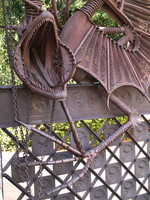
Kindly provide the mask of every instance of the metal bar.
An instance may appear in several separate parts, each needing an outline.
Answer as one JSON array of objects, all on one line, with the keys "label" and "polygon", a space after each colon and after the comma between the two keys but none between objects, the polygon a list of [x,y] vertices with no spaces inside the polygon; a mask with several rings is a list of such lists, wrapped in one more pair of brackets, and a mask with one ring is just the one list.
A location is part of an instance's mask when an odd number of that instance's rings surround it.
[{"label": "metal bar", "polygon": [[51,136],[46,133],[35,128],[31,125],[23,123],[23,122],[18,121],[18,123],[22,124],[23,125],[28,129],[33,131],[46,138],[58,144],[66,149],[70,151],[76,155],[81,156],[81,153],[75,149],[73,148],[69,145]]},{"label": "metal bar", "polygon": [[[63,180],[58,176],[48,167],[44,165],[43,164],[43,168],[48,172],[54,176],[59,182],[63,184]],[[29,149],[25,149],[25,148],[19,140],[19,146],[23,149],[28,152],[28,154],[34,158],[35,160],[40,162],[41,160],[32,153]],[[16,142],[17,141],[13,134],[6,129],[4,128],[1,130],[5,130],[3,131],[7,132],[8,135]],[[78,194],[73,191],[73,189],[68,186],[67,189],[73,193],[79,200],[83,200],[82,199]]]},{"label": "metal bar", "polygon": [[43,198],[44,196],[44,198],[50,195],[52,195],[52,194],[61,190],[68,187],[69,185],[69,187],[71,186],[86,174],[89,168],[92,163],[93,157],[89,157],[89,158],[81,172],[76,176],[70,180],[68,182],[56,187],[48,192],[47,192],[41,197]]},{"label": "metal bar", "polygon": [[[8,162],[3,168],[3,173],[8,169],[11,164],[12,160],[16,157],[17,157],[17,153],[18,154],[21,152],[22,148],[21,148],[17,149],[17,150],[12,157]],[[31,138],[34,133],[32,132],[31,131],[30,135],[28,135],[27,139],[23,145],[25,146],[27,143]],[[7,134],[7,133],[6,132],[6,134]]]},{"label": "metal bar", "polygon": [[[92,184],[91,182],[91,188],[93,184],[94,185],[97,181],[98,177],[97,176],[101,176],[101,175],[104,171],[107,165],[106,163],[105,166],[104,165],[102,169],[101,169],[95,179],[95,181],[94,179]],[[122,141],[120,141],[113,151],[113,152],[114,153],[109,155],[111,156],[107,159],[107,163],[109,163],[113,156],[114,155],[115,155],[116,152],[120,146],[120,142]],[[108,185],[109,186],[109,190],[116,196],[116,194],[119,195],[114,191],[116,190],[112,189],[108,184],[106,184],[105,180],[103,184],[107,186],[108,189]],[[89,128],[90,131],[91,130],[93,129],[90,129],[90,127],[83,121],[81,122]],[[83,199],[85,199],[88,194],[88,191],[84,194]],[[95,131],[91,131],[98,137],[100,136],[98,135],[93,132]],[[120,198],[119,196],[118,198],[122,200],[121,196]],[[103,130],[102,127],[101,130]]]},{"label": "metal bar", "polygon": [[[59,16],[65,11],[65,7],[58,12],[58,16]],[[71,5],[77,1],[78,0],[73,0],[70,2],[70,6]]]},{"label": "metal bar", "polygon": [[[49,161],[55,154],[59,148],[61,146],[57,145],[57,147],[55,149],[47,159],[46,161]],[[60,140],[65,141],[69,134],[69,130],[67,133],[66,135],[65,133],[65,138],[64,136],[63,140],[61,139],[63,138],[61,138],[56,134],[52,131],[51,133],[59,139],[60,139]],[[40,174],[40,170],[38,170],[38,171],[34,177],[35,177],[36,180]],[[22,193],[18,199],[19,200],[21,200],[22,199],[24,195]],[[32,185],[34,181],[30,181],[29,186],[31,186]],[[50,130],[50,127],[46,125],[43,126],[46,126],[47,129]],[[27,187],[26,188],[27,190]]]},{"label": "metal bar", "polygon": [[[101,181],[101,178],[102,180],[101,175],[104,171],[107,165],[106,163],[104,167],[103,165],[103,168],[97,173],[99,174],[96,173],[94,174],[96,177],[91,184],[91,188],[92,188],[99,178],[99,176]],[[114,189],[113,189],[104,181],[103,180],[103,184],[106,185],[107,189],[108,187],[110,191],[121,200],[123,199],[120,197],[119,196]],[[117,148],[121,145],[118,144],[118,146],[117,145],[113,152],[114,155],[115,153],[115,152],[119,149]],[[107,161],[107,163],[109,163],[113,156],[111,155],[113,154],[111,154]],[[83,199],[85,199],[88,194],[88,191],[84,194]],[[94,169],[93,171],[90,167],[90,170],[93,174]]]},{"label": "metal bar", "polygon": [[146,122],[150,127],[150,123],[144,115],[141,115],[142,117]]},{"label": "metal bar", "polygon": [[[121,197],[116,193],[114,191],[110,186],[106,183],[105,182],[100,176],[101,175],[97,175],[97,173],[95,173],[93,169],[89,168],[89,169],[97,178],[98,179],[105,185],[106,185],[113,194],[115,194],[115,196],[116,196],[121,200]],[[67,181],[70,177],[70,175],[68,174],[64,181],[64,182],[68,182]],[[81,158],[81,162],[85,165],[85,161],[82,159]],[[78,165],[78,164],[79,163],[75,164]],[[59,187],[58,190],[60,189]],[[75,167],[74,166],[74,168],[75,168]],[[72,170],[73,170],[73,169],[72,168]],[[99,172],[99,174],[100,174],[100,173]],[[64,185],[64,187],[65,187],[65,186]],[[56,192],[56,191],[55,190],[55,192]],[[82,196],[82,198],[83,198],[83,197]]]},{"label": "metal bar", "polygon": [[0,25],[0,28],[6,28],[11,30],[12,29],[16,31],[18,31],[16,30],[20,27],[18,26],[11,26],[11,28],[8,24],[8,26]]},{"label": "metal bar", "polygon": [[61,104],[67,119],[70,125],[72,132],[74,140],[75,143],[78,150],[82,153],[83,153],[83,151],[81,143],[76,129],[71,116],[67,107],[65,101],[62,101],[60,102]]},{"label": "metal bar", "polygon": [[66,4],[65,15],[65,20],[66,22],[69,18],[69,12],[70,4],[70,0],[66,0]]},{"label": "metal bar", "polygon": [[[99,171],[98,175],[93,169],[89,168],[89,171],[93,173],[97,178],[98,179],[110,190],[113,194],[121,200],[123,199],[109,186],[100,176],[101,173]],[[84,161],[83,160],[83,162],[84,162]]]},{"label": "metal bar", "polygon": [[[150,161],[150,157],[138,143],[139,142],[135,142],[137,141],[130,135],[128,131],[124,132],[129,136],[127,137],[131,137],[130,138],[140,150]],[[115,118],[115,121],[120,125],[121,125],[119,121]],[[146,139],[146,142],[150,141],[148,140],[150,139]],[[150,124],[149,123],[149,125],[150,125]]]},{"label": "metal bar", "polygon": [[[122,183],[123,183],[123,179],[124,181],[126,176],[127,176],[128,172],[126,171],[122,177],[122,180],[120,180],[120,184],[119,182],[116,187],[115,186],[114,191],[117,191]],[[134,159],[130,164],[128,167],[128,170],[130,170],[133,166],[139,156],[141,152],[140,150]],[[146,141],[142,146],[142,148],[144,148],[146,144]],[[108,200],[111,200],[113,196],[111,195]],[[144,185],[144,184],[143,183],[143,185]]]},{"label": "metal bar", "polygon": [[[118,157],[114,154],[113,153],[110,149],[111,148],[107,147],[106,148],[109,152],[109,153],[113,155],[116,160],[123,166],[126,171],[128,171],[128,173],[142,186],[145,190],[145,191],[149,193],[149,191],[141,182],[137,177],[136,179],[136,176],[129,170],[128,169],[128,167],[122,162],[121,161]],[[102,142],[102,140],[93,132],[91,128],[87,126],[85,122],[83,120],[83,125],[84,123],[91,132],[97,139],[98,141]]]},{"label": "metal bar", "polygon": [[59,29],[60,29],[61,31],[62,27],[59,20],[57,12],[57,6],[55,0],[50,1],[52,2],[52,7],[54,12],[54,16]]},{"label": "metal bar", "polygon": [[[70,177],[75,171],[78,166],[79,166],[80,162],[81,161],[77,161],[77,162],[73,167],[71,171],[72,172],[69,172],[64,180],[64,183],[67,182]],[[56,192],[55,193],[56,198],[57,197],[60,191]]]},{"label": "metal bar", "polygon": [[[98,137],[100,137],[100,134],[101,136],[103,129],[104,131],[105,125],[109,120],[108,118],[105,123],[104,123],[100,129],[97,134]],[[93,142],[96,142],[96,138],[94,137],[90,144],[91,146],[95,143]],[[82,121],[81,120],[81,122],[82,122]],[[87,126],[88,126],[88,125],[87,124]],[[93,132],[94,132],[94,131],[93,130]],[[95,134],[96,134],[96,133],[95,132]]]},{"label": "metal bar", "polygon": [[0,146],[0,199],[4,200],[3,199],[3,185],[2,172],[2,153],[1,144]]},{"label": "metal bar", "polygon": [[20,185],[13,180],[8,174],[4,173],[3,172],[3,177],[4,177],[8,180],[14,185],[22,192],[27,196],[30,197],[30,193],[26,192],[28,191],[26,190]]},{"label": "metal bar", "polygon": [[[28,166],[32,166],[47,165],[51,165],[62,164],[75,161],[79,160],[81,158],[76,157],[74,158],[67,159],[54,161],[49,161],[35,162],[29,162],[27,165]],[[25,166],[26,164],[21,164],[21,166]]]},{"label": "metal bar", "polygon": [[[138,189],[137,194],[133,199],[137,199],[138,198],[138,194],[139,194],[141,189],[142,189],[141,185]],[[143,181],[142,180],[143,186],[145,184],[149,177],[149,175],[145,177]]]},{"label": "metal bar", "polygon": [[27,4],[31,7],[37,10],[43,12],[41,11],[45,11],[43,9],[31,1],[29,0],[23,0],[23,2]]},{"label": "metal bar", "polygon": [[92,149],[90,149],[86,154],[85,152],[85,156],[92,155],[96,154],[96,155],[106,148],[110,144],[122,134],[127,130],[132,127],[132,123],[129,121],[123,125],[114,133],[105,140],[103,141],[97,146]]},{"label": "metal bar", "polygon": [[[73,121],[78,121],[82,119],[84,120],[89,119],[112,118],[115,117],[124,116],[124,114],[115,106],[112,107],[110,102],[111,111],[108,109],[106,99],[101,96],[100,92],[95,85],[89,84],[83,84],[79,85],[71,85],[67,87],[68,93],[68,97],[66,101],[66,104],[70,113],[72,117]],[[49,123],[49,118],[51,111],[51,107],[52,101],[46,98],[41,98],[41,96],[33,93],[31,93],[31,110],[30,121],[29,123],[34,125],[39,124],[44,124]],[[0,102],[1,106],[0,119],[0,128],[10,127],[14,127],[14,117],[12,99],[11,90],[13,89],[10,87],[5,87],[0,87],[0,95],[1,97]],[[139,91],[130,87],[126,87],[127,97],[125,97],[125,102],[129,103],[138,109],[139,114],[150,114],[150,108],[149,103],[145,97],[143,97]],[[29,97],[28,93],[28,89],[24,87],[17,87],[17,93],[19,108],[19,112],[21,117],[21,121],[28,123],[27,117],[28,103]],[[59,106],[59,102],[56,102],[56,107],[54,119],[54,122],[66,122],[67,120],[65,115],[63,111]],[[121,88],[118,92],[119,96],[124,92]],[[137,96],[142,99],[142,103],[138,103]],[[127,98],[132,95],[132,99]],[[77,98],[79,93],[80,97],[81,98]],[[23,108],[21,102],[23,102]],[[41,105],[39,107],[36,105]],[[90,102],[90,107],[89,105]],[[79,115],[80,112],[80,117]]]},{"label": "metal bar", "polygon": [[110,100],[116,105],[118,106],[116,107],[119,107],[123,112],[129,116],[130,115],[132,111],[130,107],[125,103],[118,98],[117,96],[112,93],[110,96]]}]

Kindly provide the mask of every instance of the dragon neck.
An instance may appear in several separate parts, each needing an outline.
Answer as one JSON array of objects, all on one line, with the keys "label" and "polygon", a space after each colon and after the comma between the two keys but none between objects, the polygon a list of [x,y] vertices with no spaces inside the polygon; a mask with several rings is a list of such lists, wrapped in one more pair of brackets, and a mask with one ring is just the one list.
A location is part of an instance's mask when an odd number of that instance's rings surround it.
[{"label": "dragon neck", "polygon": [[[27,22],[29,22],[31,18],[33,19],[38,15],[40,14],[37,10],[31,7],[29,6],[31,5],[25,4],[25,9],[24,14],[25,12],[24,16]],[[30,1],[40,7],[42,7],[43,0],[30,0]]]},{"label": "dragon neck", "polygon": [[94,14],[99,8],[103,6],[104,3],[103,0],[91,0],[89,1],[79,10],[86,14],[89,19],[91,19]]}]

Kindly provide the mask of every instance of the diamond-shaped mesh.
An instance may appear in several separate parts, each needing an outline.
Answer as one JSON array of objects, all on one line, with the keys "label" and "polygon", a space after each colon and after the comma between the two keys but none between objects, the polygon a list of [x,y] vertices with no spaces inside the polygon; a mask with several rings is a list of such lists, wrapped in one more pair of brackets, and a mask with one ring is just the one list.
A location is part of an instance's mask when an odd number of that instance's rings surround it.
[{"label": "diamond-shaped mesh", "polygon": [[[47,199],[69,200],[80,199],[86,199],[95,200],[100,199],[104,200],[129,199],[149,199],[150,181],[149,175],[150,171],[149,166],[150,144],[149,140],[150,136],[149,131],[149,122],[144,116],[139,126],[134,128],[123,134],[97,156],[94,160],[87,174],[82,178],[76,182],[73,186],[47,197]],[[23,199],[24,196],[29,196],[29,191],[27,186],[20,185],[20,182],[27,182],[31,188],[33,197],[38,198],[40,188],[45,193],[63,183],[65,183],[82,171],[83,168],[86,162],[85,159],[67,163],[41,166],[41,174],[39,166],[34,167],[30,167],[28,171],[29,175],[29,180],[22,180],[19,177],[25,176],[25,174],[18,176],[22,170],[18,168],[18,164],[24,162],[24,157],[19,158],[19,163],[15,154],[8,164],[3,169],[3,176],[13,183],[22,192],[17,199]],[[62,148],[58,145],[43,138],[35,133],[31,133],[28,137],[28,140],[32,138],[32,151],[28,148],[28,162],[40,161],[42,156],[43,161],[55,161],[74,157],[72,153]],[[99,144],[121,126],[117,118],[115,119],[106,119],[99,131],[96,133],[92,130],[88,124],[88,120],[82,120],[76,124],[78,133],[84,150],[87,150],[94,146]],[[63,141],[67,141],[71,146],[75,147],[71,132],[69,129],[63,137],[59,137],[58,134],[53,133],[55,137]],[[3,129],[7,134],[15,140],[15,138],[7,129]],[[8,175],[6,170],[12,167],[12,176]],[[20,141],[20,147],[17,151],[21,151],[24,147]],[[44,125],[48,133],[49,126]]]}]

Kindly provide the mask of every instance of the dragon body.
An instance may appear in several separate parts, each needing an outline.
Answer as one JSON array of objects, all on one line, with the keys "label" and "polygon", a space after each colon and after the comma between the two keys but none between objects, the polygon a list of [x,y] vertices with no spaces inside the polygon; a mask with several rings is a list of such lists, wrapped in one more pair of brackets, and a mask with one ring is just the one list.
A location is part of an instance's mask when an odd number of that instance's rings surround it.
[{"label": "dragon body", "polygon": [[[98,0],[90,0],[68,20],[62,30],[60,38],[58,36],[55,20],[52,14],[42,9],[41,1],[33,1],[23,0],[26,4],[24,24],[19,28],[20,40],[16,48],[14,58],[14,67],[18,75],[31,90],[54,100],[59,100],[70,124],[74,140],[78,150],[71,147],[67,144],[59,140],[49,136],[33,127],[20,122],[21,124],[43,136],[55,142],[70,151],[80,159],[86,159],[87,161],[82,171],[70,181],[55,188],[41,196],[42,199],[64,188],[69,187],[85,175],[92,163],[94,158],[114,140],[127,130],[138,123],[139,116],[135,108],[132,109],[115,96],[113,92],[120,87],[129,85],[138,89],[150,100],[149,90],[150,78],[150,59],[149,61],[150,35],[149,31],[150,23],[150,12],[149,8],[150,4],[146,1],[134,0],[136,1]],[[99,82],[98,88],[104,88],[105,92],[101,93],[107,97],[126,114],[129,116],[129,121],[121,127],[107,139],[95,147],[87,151],[83,151],[75,126],[64,101],[67,95],[66,86],[67,82],[72,78],[78,82],[83,80],[87,77],[93,82]],[[99,28],[90,20],[94,14],[99,8],[106,12],[118,23],[118,27],[106,28]],[[111,33],[122,33],[122,37],[116,42],[107,35]],[[56,162],[60,163],[69,162],[68,160],[61,160]],[[144,17],[143,12],[148,18]],[[132,9],[134,6],[135,10]]]}]

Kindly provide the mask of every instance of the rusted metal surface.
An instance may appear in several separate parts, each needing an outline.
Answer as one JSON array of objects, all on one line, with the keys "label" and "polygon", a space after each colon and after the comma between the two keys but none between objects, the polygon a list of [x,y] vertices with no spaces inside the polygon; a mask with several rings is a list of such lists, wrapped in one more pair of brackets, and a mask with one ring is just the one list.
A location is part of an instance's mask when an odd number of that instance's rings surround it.
[{"label": "rusted metal surface", "polygon": [[[116,89],[124,85],[129,85],[133,86],[137,88],[149,99],[149,81],[150,83],[149,74],[150,74],[149,69],[150,65],[149,56],[150,56],[149,51],[150,46],[149,42],[145,43],[143,42],[149,41],[149,37],[148,28],[150,22],[148,17],[146,21],[144,21],[145,17],[141,17],[141,22],[137,23],[137,18],[138,20],[145,10],[147,17],[150,13],[148,6],[146,6],[141,0],[139,7],[135,4],[140,1],[129,2],[131,3],[125,2],[125,8],[124,6],[125,13],[118,8],[111,4],[111,1],[89,1],[79,10],[71,17],[65,25],[61,34],[61,39],[73,52],[75,56],[78,68],[84,70],[84,75],[82,76],[82,80],[86,76],[91,76],[101,83],[102,87],[103,86],[109,95],[111,93]],[[104,31],[92,23],[90,19],[93,15],[99,8],[106,11],[110,16],[116,20],[121,27],[116,28],[111,30],[114,33],[121,32],[125,35],[117,42],[113,40],[107,35],[107,28],[104,29]],[[74,76],[75,80],[80,81],[79,73]],[[136,14],[133,18],[133,13],[134,11]],[[110,31],[109,27],[108,34]],[[142,25],[140,28],[140,23]],[[128,14],[126,17],[126,13]]]},{"label": "rusted metal surface", "polygon": [[[66,84],[72,77],[75,69],[75,62],[74,57],[71,50],[64,44],[59,40],[55,21],[53,15],[49,12],[41,10],[42,1],[25,1],[25,15],[24,20],[17,32],[20,34],[20,40],[16,48],[14,56],[14,67],[17,74],[20,78],[31,90],[35,92],[43,95],[55,100],[61,99],[65,99],[67,95]],[[33,9],[33,5],[35,5]]]},{"label": "rusted metal surface", "polygon": [[[149,125],[147,120],[145,119],[139,126],[132,130],[132,134],[127,132],[121,137],[120,137],[111,144],[106,147],[94,160],[87,174],[81,180],[76,182],[72,188],[68,187],[69,191],[63,194],[57,193],[45,198],[60,199],[64,196],[71,200],[76,198],[83,200],[91,199],[92,200],[98,198],[104,200],[116,199],[125,200],[129,198],[136,199],[135,197],[149,199],[149,184],[145,183],[149,181],[149,171],[148,162],[150,158],[149,155]],[[62,184],[64,183],[72,177],[76,177],[76,175],[81,173],[80,167],[85,166],[84,160],[78,160],[68,151],[58,151],[59,145],[58,146],[51,144],[52,149],[47,155],[46,159],[43,163],[43,170],[46,169],[46,176],[43,172],[42,180],[43,184],[42,191],[44,193],[50,194],[50,188],[54,188],[57,186],[56,181]],[[120,126],[118,121],[116,120],[117,124],[109,125],[109,118],[103,125],[98,133],[94,133],[86,123],[81,120],[83,127],[76,130],[79,132],[82,131],[86,136],[93,135],[92,139],[89,143],[89,149],[93,148],[93,144],[97,141],[102,142],[99,136],[104,132],[104,139],[109,138],[108,134],[111,135],[113,131],[117,130]],[[24,195],[29,195],[26,187],[17,182],[9,175],[7,175],[7,169],[14,166],[15,154],[13,156],[3,169],[5,177],[18,187],[22,194],[16,198],[22,199]],[[29,166],[33,167],[40,162],[40,158],[28,149],[29,155]],[[35,199],[38,194],[39,183],[38,172],[31,179],[30,185],[31,183],[34,187],[35,193]],[[37,138],[37,143],[35,147],[34,143],[32,147],[41,152],[41,137]],[[65,142],[66,138],[70,137],[71,132],[69,131],[61,140]],[[14,134],[8,133],[8,129],[2,129],[5,131],[15,140]],[[26,147],[20,142],[20,144],[19,152]],[[86,138],[82,136],[82,144],[88,142]],[[32,132],[28,139],[34,138],[35,133]],[[16,171],[13,170],[13,176],[16,176]],[[52,172],[50,165],[53,164],[53,170]],[[128,136],[130,139],[124,141]],[[47,150],[50,146],[46,146]],[[85,150],[87,148],[83,145]],[[25,166],[21,163],[23,168]],[[32,161],[33,157],[35,161]],[[142,195],[140,192],[142,189]]]},{"label": "rusted metal surface", "polygon": [[[68,89],[68,96],[66,102],[68,108],[74,121],[78,121],[80,119],[91,119],[106,118],[118,116],[122,116],[123,114],[119,109],[110,102],[110,106],[111,112],[107,107],[107,102],[105,97],[101,96],[96,86],[88,84],[81,85],[76,85],[68,86],[67,91]],[[31,93],[31,97],[30,102],[31,105],[30,124],[43,124],[49,123],[49,117],[51,113],[52,101],[47,98],[41,96],[33,93]],[[124,88],[118,89],[116,95],[124,102],[132,107],[135,106],[140,114],[150,114],[150,109],[148,100],[137,90],[131,87]],[[2,87],[0,90],[1,101],[0,124],[0,128],[14,126],[14,117],[12,99],[11,91],[11,87]],[[23,122],[28,123],[28,88],[17,88],[17,93],[19,104],[18,104],[20,116]],[[56,102],[56,107],[54,115],[54,122],[66,122],[67,119],[59,103],[60,102]]]},{"label": "rusted metal surface", "polygon": [[[67,21],[62,31],[59,40],[55,19],[60,30],[62,29],[57,14],[56,2],[52,0],[52,7],[54,12],[54,16],[49,12],[42,10],[42,1],[34,1],[24,0],[25,4],[25,16],[24,21],[18,30],[20,36],[20,40],[16,48],[14,56],[14,67],[17,74],[21,79],[32,91],[47,97],[52,100],[59,100],[64,113],[69,124],[75,146],[71,146],[56,135],[51,126],[49,128],[49,134],[35,128],[31,125],[23,122],[19,119],[15,120],[22,126],[24,126],[29,130],[34,132],[67,150],[72,154],[79,157],[78,159],[69,157],[66,159],[62,157],[54,162],[43,162],[44,157],[42,155],[41,162],[37,160],[40,164],[36,186],[39,191],[37,198],[44,199],[57,194],[61,189],[67,188],[72,192],[72,184],[74,192],[82,191],[77,186],[77,182],[88,177],[95,158],[113,142],[130,129],[139,125],[138,121],[139,117],[138,107],[132,106],[116,95],[118,89],[124,86],[132,86],[134,90],[138,89],[149,101],[150,66],[149,53],[150,42],[144,45],[145,40],[150,36],[146,27],[149,26],[149,18],[146,22],[142,16],[139,24],[133,16],[133,6],[137,14],[137,19],[144,10],[149,17],[150,12],[147,5],[142,1],[131,2],[107,0],[90,0]],[[97,87],[101,96],[107,98],[106,106],[110,107],[109,101],[130,118],[128,121],[117,129],[112,131],[110,135],[102,141],[96,146],[91,145],[90,149],[84,149],[82,145],[82,141],[77,131],[70,112],[64,100],[67,96],[67,89],[66,84],[72,78],[78,82],[81,82],[88,77],[93,83],[98,82]],[[42,169],[46,164],[62,165],[62,163],[71,163],[74,161],[82,161],[84,165],[81,170],[75,172],[72,178],[67,179],[58,186],[54,186],[54,179],[51,185],[51,191],[42,191]],[[106,184],[110,191],[119,199],[132,198],[136,198],[136,181],[140,186],[137,193],[143,188],[149,195],[149,189],[144,184],[147,179],[147,176],[142,183],[138,178],[141,174],[136,177],[130,170],[129,173],[135,179],[128,182],[124,181],[124,189],[121,187],[121,195],[116,192],[120,185],[116,186],[114,193],[108,185],[112,180],[106,180]],[[90,21],[92,17],[99,8],[107,13],[117,22],[120,27],[104,28],[100,28]],[[122,33],[122,37],[116,42],[107,35],[111,33]],[[68,8],[71,2],[66,0],[66,19],[68,19]],[[127,195],[129,192],[126,185],[131,186],[133,194]],[[3,129],[9,136],[13,138],[7,129]],[[118,172],[120,166],[114,167]],[[29,167],[27,161],[24,165]],[[32,197],[28,192],[26,196]],[[16,139],[17,145],[21,144]],[[51,173],[57,178],[56,173]],[[27,180],[27,185],[32,183]],[[32,166],[38,164],[32,162]],[[17,187],[22,190],[17,183]],[[21,165],[19,161],[19,170]],[[47,169],[50,174],[51,170]],[[51,136],[52,133],[55,137]]]},{"label": "rusted metal surface", "polygon": [[3,185],[2,172],[2,155],[1,144],[0,146],[0,199],[4,200],[3,199]]}]

